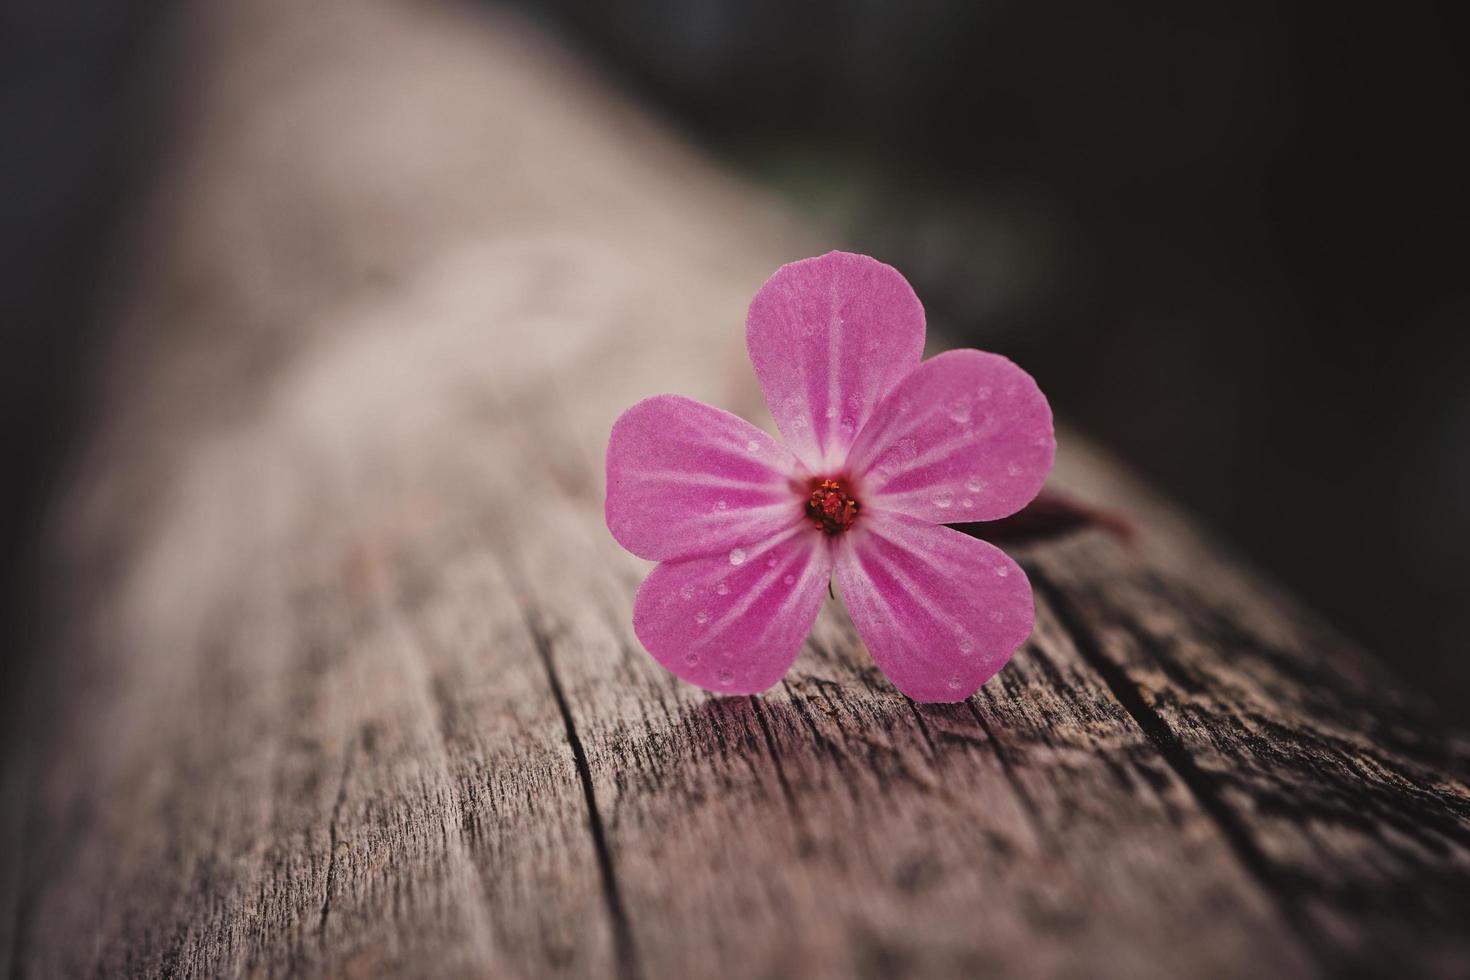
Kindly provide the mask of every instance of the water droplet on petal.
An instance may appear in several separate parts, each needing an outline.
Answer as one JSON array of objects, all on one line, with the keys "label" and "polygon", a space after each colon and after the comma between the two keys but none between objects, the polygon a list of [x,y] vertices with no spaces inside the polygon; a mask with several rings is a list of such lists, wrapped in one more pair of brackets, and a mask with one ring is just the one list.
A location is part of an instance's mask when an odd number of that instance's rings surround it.
[{"label": "water droplet on petal", "polygon": [[695,593],[694,587],[689,584],[685,584],[680,588],[679,593],[682,599],[686,601],[692,600]]},{"label": "water droplet on petal", "polygon": [[948,509],[953,503],[954,495],[952,491],[945,489],[935,491],[931,498],[933,504],[940,509]]},{"label": "water droplet on petal", "polygon": [[769,557],[766,562],[766,567],[769,568],[775,567],[777,563],[777,559],[774,555]]},{"label": "water droplet on petal", "polygon": [[973,493],[981,491],[985,486],[985,482],[977,476],[971,476],[966,483],[966,489]]},{"label": "water droplet on petal", "polygon": [[792,574],[786,574],[783,579],[784,584],[789,586],[794,584],[795,580],[795,576]]},{"label": "water droplet on petal", "polygon": [[703,625],[709,622],[710,617],[707,611],[702,610],[697,613],[695,619],[698,624]]},{"label": "water droplet on petal", "polygon": [[948,413],[951,420],[956,423],[962,425],[970,420],[972,408],[970,403],[963,399],[958,399],[950,404],[948,408]]},{"label": "water droplet on petal", "polygon": [[791,424],[794,430],[800,430],[804,429],[806,424],[805,419],[800,416],[797,416],[791,420]]},{"label": "water droplet on petal", "polygon": [[992,623],[999,624],[1003,622],[1005,618],[1004,612],[997,610],[989,613],[988,618]]},{"label": "water droplet on petal", "polygon": [[721,596],[728,595],[730,590],[728,584],[722,580],[716,587],[716,593]]},{"label": "water droplet on petal", "polygon": [[752,440],[747,443],[746,448],[749,453],[757,453],[760,451],[761,447],[759,442],[755,440]]},{"label": "water droplet on petal", "polygon": [[959,690],[961,687],[961,681],[958,674],[952,674],[947,678],[946,685],[951,690]]},{"label": "water droplet on petal", "polygon": [[719,511],[725,511],[728,507],[727,500],[721,499],[715,503],[715,509]]},{"label": "water droplet on petal", "polygon": [[733,683],[734,675],[730,669],[726,668],[722,668],[717,673],[717,678],[720,684],[725,685],[729,685]]},{"label": "water droplet on petal", "polygon": [[917,445],[914,439],[905,437],[884,451],[877,464],[877,468],[883,473],[891,473],[907,465],[917,457],[918,453]]},{"label": "water droplet on petal", "polygon": [[731,551],[728,557],[729,563],[733,566],[740,566],[746,559],[746,553],[743,549],[737,548]]},{"label": "water droplet on petal", "polygon": [[1013,462],[1007,465],[1006,470],[1008,476],[1012,477],[1016,477],[1020,475],[1022,471],[1020,466]]},{"label": "water droplet on petal", "polygon": [[966,509],[970,509],[974,507],[974,502],[971,498],[967,497],[962,499],[961,504]]},{"label": "water droplet on petal", "polygon": [[836,417],[837,413],[837,409],[833,406],[828,406],[825,411],[825,418],[830,419]]},{"label": "water droplet on petal", "polygon": [[854,432],[856,424],[854,419],[850,417],[844,417],[841,421],[840,425],[842,430],[846,433],[850,434]]},{"label": "water droplet on petal", "polygon": [[961,637],[957,644],[958,652],[962,655],[968,655],[973,653],[975,647],[974,642],[968,635]]},{"label": "water droplet on petal", "polygon": [[687,665],[693,666],[698,664],[700,659],[698,653],[690,652],[683,657]]},{"label": "water droplet on petal", "polygon": [[1003,578],[1008,576],[1009,570],[1007,566],[1002,565],[995,568],[995,574],[999,577]]}]

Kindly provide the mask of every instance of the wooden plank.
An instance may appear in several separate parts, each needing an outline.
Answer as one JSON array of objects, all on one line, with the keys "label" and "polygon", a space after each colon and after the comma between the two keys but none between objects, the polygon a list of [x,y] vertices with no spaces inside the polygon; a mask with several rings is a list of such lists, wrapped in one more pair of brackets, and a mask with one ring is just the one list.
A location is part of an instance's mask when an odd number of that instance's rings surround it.
[{"label": "wooden plank", "polygon": [[1470,739],[1440,730],[1427,704],[1405,693],[1380,665],[1288,601],[1261,579],[1230,563],[1156,498],[1115,478],[1113,497],[1150,516],[1157,529],[1147,555],[1137,555],[1095,534],[1048,548],[1028,568],[1086,655],[1230,839],[1242,863],[1275,897],[1282,916],[1333,972],[1396,975],[1409,963],[1446,976],[1470,972],[1463,925],[1470,917]]},{"label": "wooden plank", "polygon": [[834,602],[785,685],[762,698],[715,699],[671,679],[640,651],[628,628],[632,593],[647,566],[619,551],[601,524],[601,457],[612,418],[641,395],[672,388],[754,416],[760,409],[739,331],[746,301],[778,263],[825,247],[679,147],[518,26],[453,8],[379,2],[313,4],[203,4],[183,32],[195,60],[187,127],[158,202],[146,212],[99,404],[47,537],[46,620],[24,754],[7,762],[5,789],[23,814],[0,823],[13,864],[0,950],[11,975],[729,975],[1308,976],[1326,971],[1457,976],[1466,968],[1466,748],[1443,735],[1369,661],[1277,599],[1074,435],[1063,438],[1062,485],[1127,512],[1142,531],[1137,550],[1087,529],[1018,551],[1039,586],[1037,633],[1011,666],[965,706],[917,707],[887,687]]},{"label": "wooden plank", "polygon": [[752,976],[912,972],[918,975],[966,974],[997,968],[1024,975],[1176,976],[1191,969],[1215,975],[1256,975],[1264,961],[1287,974],[1309,972],[1303,949],[1278,918],[1271,898],[1236,861],[1223,834],[1148,739],[1079,657],[1046,608],[1035,642],[969,706],[914,706],[877,676],[835,602],[783,690],[758,699],[711,699],[668,679],[639,653],[625,626],[635,574],[600,584],[602,564],[552,554],[538,580],[557,570],[584,602],[559,605],[553,652],[590,758],[623,900],[630,911],[636,946],[650,976],[684,976],[709,963],[737,963]]}]

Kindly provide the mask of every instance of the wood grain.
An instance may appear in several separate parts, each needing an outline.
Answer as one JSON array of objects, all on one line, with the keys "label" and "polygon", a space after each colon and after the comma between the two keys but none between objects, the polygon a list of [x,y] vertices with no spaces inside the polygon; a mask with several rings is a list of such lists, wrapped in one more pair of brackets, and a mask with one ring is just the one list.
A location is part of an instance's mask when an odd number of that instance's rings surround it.
[{"label": "wood grain", "polygon": [[613,417],[642,395],[673,389],[758,417],[740,326],[748,297],[777,264],[831,246],[682,147],[522,26],[450,6],[268,0],[199,5],[180,28],[191,84],[178,146],[124,253],[115,341],[99,368],[100,398],[47,531],[44,625],[25,723],[7,758],[0,947],[10,976],[150,975],[823,976],[1461,976],[1470,970],[1470,745],[1437,726],[1375,663],[1308,616],[1076,436],[1065,432],[1057,483],[1082,499],[1126,513],[1140,540],[1088,529],[1016,549],[1038,591],[1038,629],[1011,665],[965,705],[915,706],[876,673],[837,602],[830,603],[786,683],[761,698],[715,698],[675,681],[643,654],[629,628],[632,595],[647,566],[617,549],[601,522],[602,451]]}]

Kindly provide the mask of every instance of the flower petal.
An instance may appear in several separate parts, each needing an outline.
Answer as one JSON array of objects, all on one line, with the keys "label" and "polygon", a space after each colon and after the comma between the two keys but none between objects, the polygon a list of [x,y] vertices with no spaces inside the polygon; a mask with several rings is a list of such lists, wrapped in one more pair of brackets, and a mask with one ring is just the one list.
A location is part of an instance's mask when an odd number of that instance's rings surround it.
[{"label": "flower petal", "polygon": [[867,256],[836,252],[784,265],[761,287],[750,305],[747,321],[747,347],[764,395],[788,446],[814,473],[840,468],[857,433],[862,430],[880,399],[917,365],[922,355],[925,326],[923,308],[907,281],[895,269]]},{"label": "flower petal", "polygon": [[878,666],[900,691],[919,702],[953,702],[965,699],[999,670],[1032,632],[1034,608],[1030,585],[1022,569],[1000,549],[950,528],[932,525],[899,515],[865,514],[860,525],[840,537],[836,557],[836,576],[853,621]]},{"label": "flower petal", "polygon": [[647,560],[669,560],[711,554],[765,539],[802,521],[804,497],[796,484],[798,465],[792,454],[775,439],[735,415],[682,396],[664,395],[643,400],[625,412],[614,424],[607,451],[607,493],[604,513],[611,533],[625,549]]},{"label": "flower petal", "polygon": [[747,694],[762,691],[775,684],[792,664],[815,619],[830,580],[833,552],[826,536],[805,524],[756,545],[719,554],[657,565],[639,589],[634,607],[634,630],[641,642],[657,661],[677,676],[719,694]]},{"label": "flower petal", "polygon": [[1050,406],[1030,375],[1003,356],[964,348],[943,353],[922,364],[888,395],[860,434],[848,460],[848,471],[858,483],[864,505],[937,523],[995,520],[1017,512],[1036,496],[1050,471],[1056,448]]}]

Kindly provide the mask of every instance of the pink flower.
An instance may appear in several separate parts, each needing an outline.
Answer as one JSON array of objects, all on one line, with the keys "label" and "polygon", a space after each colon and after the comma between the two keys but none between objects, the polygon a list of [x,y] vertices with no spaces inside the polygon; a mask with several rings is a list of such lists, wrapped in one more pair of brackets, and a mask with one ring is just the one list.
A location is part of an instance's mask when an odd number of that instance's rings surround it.
[{"label": "pink flower", "polygon": [[785,444],[730,413],[681,396],[661,395],[641,401],[617,419],[608,445],[606,519],[614,538],[636,556],[659,562],[638,591],[634,613],[635,634],[659,663],[686,681],[725,695],[760,692],[775,684],[793,663],[835,575],[855,625],[879,667],[902,693],[925,703],[962,701],[1002,667],[1032,631],[1035,606],[1023,570],[1001,550],[943,524],[992,520],[1017,512],[1037,495],[1052,465],[1055,442],[1049,405],[1032,378],[1005,357],[970,349],[949,351],[920,364],[925,333],[924,309],[898,271],[867,256],[833,252],[783,266],[759,290],[748,309],[747,344],[753,366]]}]

